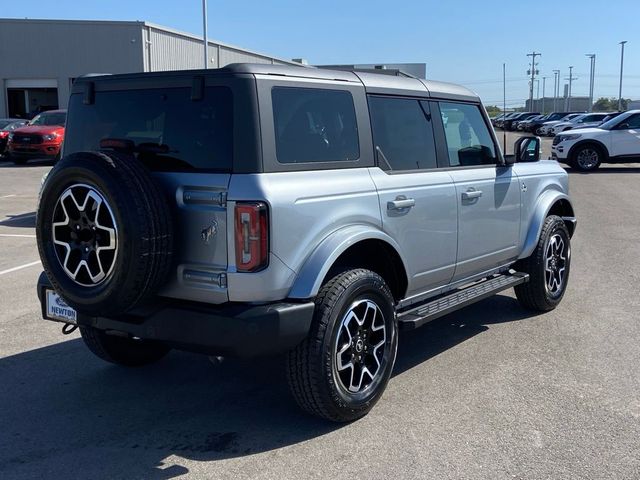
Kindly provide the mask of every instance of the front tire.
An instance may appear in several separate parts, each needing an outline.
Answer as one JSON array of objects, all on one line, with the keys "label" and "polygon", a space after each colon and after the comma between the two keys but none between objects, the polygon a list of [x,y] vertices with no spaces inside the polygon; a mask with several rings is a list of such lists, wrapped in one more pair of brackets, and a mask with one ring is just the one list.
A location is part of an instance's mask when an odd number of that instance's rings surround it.
[{"label": "front tire", "polygon": [[530,310],[542,312],[553,310],[561,301],[565,293],[569,278],[571,257],[570,236],[564,221],[559,216],[551,215],[545,219],[537,246],[529,257],[518,262],[514,267],[518,271],[529,274],[529,282],[519,285],[514,288],[516,296],[522,306]]},{"label": "front tire", "polygon": [[392,372],[397,352],[397,325],[392,294],[385,282],[378,274],[364,269],[354,269],[337,275],[324,285],[316,298],[314,318],[308,337],[287,355],[287,374],[291,391],[296,401],[302,409],[313,415],[336,422],[346,422],[355,420],[367,414],[383,394]]},{"label": "front tire", "polygon": [[171,349],[165,345],[160,343],[132,339],[113,335],[109,335],[105,332],[92,327],[82,326],[79,327],[82,338],[89,350],[98,357],[107,362],[129,367],[138,367],[154,363],[164,357]]},{"label": "front tire", "polygon": [[582,172],[588,172],[597,170],[604,159],[604,155],[601,148],[595,145],[589,144],[584,144],[575,149],[571,157],[571,166]]}]

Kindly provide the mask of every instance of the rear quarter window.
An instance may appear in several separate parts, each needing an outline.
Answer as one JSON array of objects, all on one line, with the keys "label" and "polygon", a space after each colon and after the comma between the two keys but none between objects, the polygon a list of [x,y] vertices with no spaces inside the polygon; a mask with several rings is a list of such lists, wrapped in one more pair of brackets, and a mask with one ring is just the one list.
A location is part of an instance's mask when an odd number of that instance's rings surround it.
[{"label": "rear quarter window", "polygon": [[277,161],[283,164],[321,162],[352,161],[358,159],[360,154],[356,116],[353,99],[350,92],[341,90],[287,87],[274,87],[271,92],[273,111]]},{"label": "rear quarter window", "polygon": [[189,170],[231,171],[233,162],[233,101],[231,89],[224,87],[207,87],[201,100],[191,101],[191,89],[183,88],[107,91],[96,92],[94,104],[85,105],[81,94],[72,94],[69,105],[69,113],[64,150],[65,155],[75,152],[100,150],[101,141],[107,139],[125,140],[134,145],[135,156],[152,170],[160,171]]}]

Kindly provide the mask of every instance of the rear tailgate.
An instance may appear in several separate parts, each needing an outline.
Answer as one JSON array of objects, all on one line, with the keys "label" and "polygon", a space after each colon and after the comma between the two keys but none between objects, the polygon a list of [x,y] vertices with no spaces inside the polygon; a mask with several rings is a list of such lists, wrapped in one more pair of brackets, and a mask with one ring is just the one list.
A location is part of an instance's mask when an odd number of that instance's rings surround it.
[{"label": "rear tailgate", "polygon": [[153,175],[164,189],[174,211],[174,243],[175,267],[169,282],[159,293],[163,296],[210,303],[222,303],[228,301],[227,284],[227,229],[226,196],[230,178],[230,174],[202,173],[164,173],[158,172]]}]

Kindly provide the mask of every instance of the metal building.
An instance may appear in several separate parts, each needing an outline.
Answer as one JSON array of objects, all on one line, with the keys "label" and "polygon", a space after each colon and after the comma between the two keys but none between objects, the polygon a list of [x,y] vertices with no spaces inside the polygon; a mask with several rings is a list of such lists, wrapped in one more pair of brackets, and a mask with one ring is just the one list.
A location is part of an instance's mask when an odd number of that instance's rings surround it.
[{"label": "metal building", "polygon": [[[71,85],[76,77],[89,73],[122,73],[188,69],[199,69],[203,67],[203,43],[202,38],[143,21],[92,21],[0,19],[0,117],[11,116],[27,117],[41,110],[66,107]],[[217,68],[231,63],[242,62],[284,64],[300,64],[215,41],[208,41],[209,68]]]}]

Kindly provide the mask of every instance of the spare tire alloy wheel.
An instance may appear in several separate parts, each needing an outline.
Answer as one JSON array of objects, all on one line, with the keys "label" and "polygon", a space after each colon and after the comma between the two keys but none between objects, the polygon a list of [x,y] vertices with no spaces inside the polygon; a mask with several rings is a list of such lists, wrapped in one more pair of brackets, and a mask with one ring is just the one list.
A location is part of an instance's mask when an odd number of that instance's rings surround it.
[{"label": "spare tire alloy wheel", "polygon": [[95,187],[85,184],[74,184],[66,189],[59,198],[53,212],[52,235],[58,260],[68,277],[79,285],[88,287],[98,285],[107,279],[114,269],[118,246],[116,221],[111,208],[105,198]]},{"label": "spare tire alloy wheel", "polygon": [[56,292],[72,307],[82,314],[93,316],[106,316],[119,315],[142,305],[156,295],[159,289],[167,280],[172,268],[173,234],[171,210],[161,189],[145,166],[133,156],[116,152],[79,152],[67,156],[54,166],[43,185],[38,207],[36,232],[39,252],[47,276]]}]

